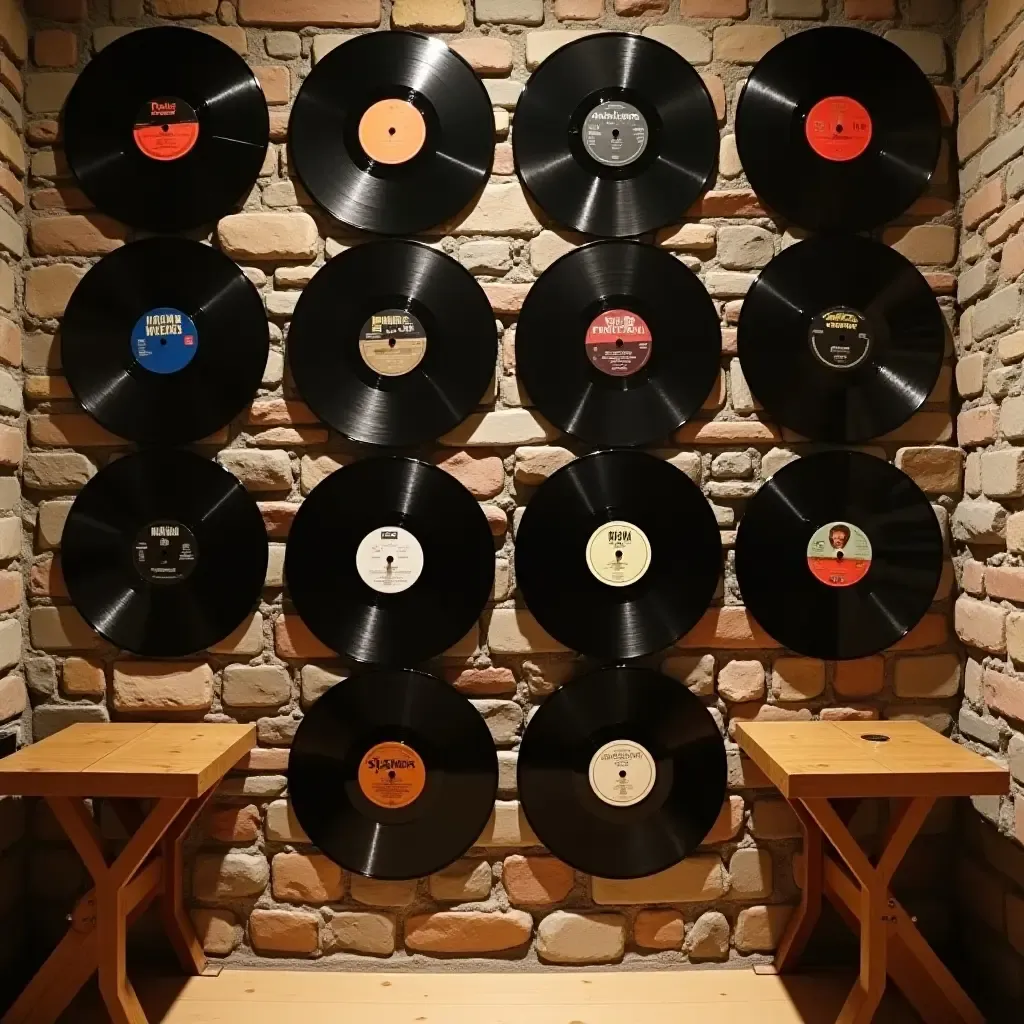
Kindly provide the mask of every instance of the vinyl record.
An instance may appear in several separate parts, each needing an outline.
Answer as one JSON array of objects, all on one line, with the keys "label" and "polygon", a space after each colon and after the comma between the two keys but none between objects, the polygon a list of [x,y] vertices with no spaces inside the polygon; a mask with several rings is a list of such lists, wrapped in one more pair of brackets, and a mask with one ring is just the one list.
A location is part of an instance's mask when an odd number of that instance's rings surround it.
[{"label": "vinyl record", "polygon": [[878,242],[855,235],[821,236],[787,247],[764,268],[742,302],[738,330],[738,351],[746,381],[774,420],[812,440],[854,443],[887,433],[906,421],[924,404],[938,380],[944,358],[946,322],[936,299],[921,273],[898,252]]},{"label": "vinyl record", "polygon": [[435,439],[458,425],[479,403],[493,378],[497,356],[495,320],[489,301],[471,274],[452,258],[422,243],[402,240],[382,240],[354,247],[335,257],[315,275],[298,300],[288,337],[288,353],[294,381],[303,398],[321,419],[349,438],[378,445],[411,446]]},{"label": "vinyl record", "polygon": [[715,306],[700,280],[669,252],[631,241],[600,241],[570,251],[549,267],[529,290],[516,329],[516,363],[520,379],[532,401],[556,426],[593,446],[629,446],[649,444],[667,437],[699,409],[720,374],[721,332]]},{"label": "vinyl record", "polygon": [[787,219],[811,231],[870,229],[901,214],[926,190],[936,166],[941,142],[940,110],[933,87],[916,63],[898,46],[865,30],[843,27],[821,27],[792,34],[762,57],[747,79],[736,110],[736,141],[740,160],[750,184],[766,205]]},{"label": "vinyl record", "polygon": [[355,228],[387,234],[415,234],[459,214],[486,182],[493,162],[494,123],[491,103],[484,87],[467,62],[439,39],[409,31],[371,32],[348,40],[319,61],[305,80],[292,106],[289,131],[292,166],[312,198],[335,218]]},{"label": "vinyl record", "polygon": [[547,698],[530,720],[520,748],[517,771],[520,802],[532,829],[553,854],[578,870],[603,878],[622,879],[646,876],[672,867],[700,845],[719,816],[726,794],[726,755],[723,739],[708,709],[678,681],[649,669],[619,666],[601,669],[570,681]]},{"label": "vinyl record", "polygon": [[356,662],[409,666],[440,654],[465,636],[479,617],[492,591],[495,549],[486,518],[469,492],[448,473],[424,462],[403,458],[375,458],[358,462],[334,472],[315,487],[299,508],[289,535],[284,570],[290,596],[303,621],[324,644]]},{"label": "vinyl record", "polygon": [[855,659],[878,653],[898,641],[915,626],[933,603],[942,568],[943,543],[936,516],[927,498],[907,475],[879,458],[855,451],[833,451],[807,456],[783,467],[762,485],[741,519],[736,544],[736,571],[744,602],[759,624],[779,643],[801,654],[822,659]]},{"label": "vinyl record", "polygon": [[345,869],[372,878],[396,880],[419,878],[440,870],[462,856],[481,834],[494,807],[498,770],[495,746],[484,720],[470,702],[437,678],[417,671],[383,670],[355,676],[325,692],[304,715],[291,747],[288,772],[289,796],[300,826],[317,848]]},{"label": "vinyl record", "polygon": [[185,450],[155,450],[123,456],[105,467],[87,483],[72,505],[62,536],[62,569],[70,599],[89,625],[114,645],[141,656],[174,657],[195,653],[222,641],[246,619],[259,602],[267,568],[268,548],[266,530],[256,502],[232,475],[216,464]]},{"label": "vinyl record", "polygon": [[563,644],[581,653],[604,659],[624,659],[648,655],[669,646],[691,629],[708,607],[718,583],[722,562],[719,530],[709,503],[689,478],[672,464],[640,451],[604,451],[578,458],[549,477],[530,500],[516,534],[515,562],[518,585],[526,603],[543,628]]},{"label": "vinyl record", "polygon": [[134,227],[155,231],[180,231],[211,223],[234,209],[251,191],[265,158],[269,137],[269,115],[262,88],[242,57],[225,44],[204,33],[187,28],[161,27],[134,30],[108,44],[87,64],[74,85],[64,106],[63,135],[67,162],[86,195],[101,210]]},{"label": "vinyl record", "polygon": [[636,236],[679,221],[714,177],[719,147],[719,133],[713,101],[699,74],[675,50],[651,38],[627,33],[601,33],[576,40],[548,56],[531,76],[517,103],[512,141],[517,174],[538,204],[558,223],[575,230],[605,237]]},{"label": "vinyl record", "polygon": [[205,438],[226,425],[251,401],[261,383],[269,351],[269,331],[261,297],[234,262],[210,246],[179,238],[151,238],[115,250],[90,269],[71,295],[61,326],[61,358],[68,383],[77,400],[100,424],[119,436],[144,444],[186,444]]}]

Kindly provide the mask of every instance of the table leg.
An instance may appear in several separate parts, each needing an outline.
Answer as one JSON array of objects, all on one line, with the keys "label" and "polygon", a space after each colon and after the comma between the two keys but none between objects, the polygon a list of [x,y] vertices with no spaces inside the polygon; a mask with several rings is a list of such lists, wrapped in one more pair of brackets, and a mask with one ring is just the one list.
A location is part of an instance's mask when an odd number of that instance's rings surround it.
[{"label": "table leg", "polygon": [[799,802],[791,802],[791,806],[800,821],[803,833],[804,881],[800,903],[789,923],[778,948],[775,958],[776,972],[781,973],[794,968],[811,936],[820,916],[822,901],[823,869],[823,843],[822,832],[813,818]]}]

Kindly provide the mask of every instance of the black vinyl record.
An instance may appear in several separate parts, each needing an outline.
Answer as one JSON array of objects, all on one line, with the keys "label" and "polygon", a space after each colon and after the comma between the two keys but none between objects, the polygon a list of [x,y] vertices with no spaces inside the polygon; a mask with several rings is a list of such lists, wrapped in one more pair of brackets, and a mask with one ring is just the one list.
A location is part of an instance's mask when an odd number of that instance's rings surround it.
[{"label": "black vinyl record", "polygon": [[395,880],[419,878],[442,869],[463,855],[481,834],[492,811],[497,788],[497,755],[489,730],[475,707],[443,681],[419,671],[382,670],[356,676],[326,691],[304,715],[291,747],[288,771],[289,797],[300,825],[318,849],[347,870],[373,878]]},{"label": "black vinyl record", "polygon": [[653,39],[628,33],[603,33],[575,40],[547,57],[531,76],[517,104],[512,142],[517,173],[530,194],[551,217],[568,228],[604,237],[636,236],[679,221],[714,177],[719,147],[719,133],[713,101],[698,72],[673,49]]},{"label": "black vinyl record", "polygon": [[942,568],[943,542],[936,516],[927,498],[909,477],[883,460],[857,451],[832,451],[807,456],[785,466],[762,485],[741,519],[736,544],[736,573],[745,604],[761,626],[779,643],[801,654],[822,659],[856,659],[874,654],[896,643],[915,626],[933,603]]},{"label": "black vinyl record", "polygon": [[925,402],[938,380],[944,357],[947,324],[935,297],[921,273],[898,252],[876,241],[853,235],[819,236],[784,249],[761,272],[744,299],[738,325],[738,353],[748,385],[773,418],[811,440],[854,443],[887,433],[909,419]]},{"label": "black vinyl record", "polygon": [[444,652],[469,632],[483,610],[493,587],[494,551],[492,535],[480,506],[460,483],[443,470],[418,460],[388,457],[363,460],[336,471],[316,486],[301,505],[289,533],[284,570],[291,600],[307,626],[327,646],[356,662],[409,666]]},{"label": "black vinyl record", "polygon": [[268,556],[267,534],[258,506],[234,476],[212,462],[185,450],[153,450],[120,457],[96,474],[77,495],[62,534],[62,569],[71,601],[89,625],[114,645],[141,656],[174,657],[195,653],[221,641],[238,627],[258,604],[265,579]]},{"label": "black vinyl record", "polygon": [[349,438],[378,445],[409,446],[433,440],[455,427],[480,402],[495,372],[497,344],[494,315],[485,293],[469,272],[449,256],[417,241],[382,240],[351,248],[333,258],[304,289],[294,313],[288,337],[288,353],[294,381],[303,398],[322,420]]},{"label": "black vinyl record", "polygon": [[823,27],[795,33],[771,49],[751,71],[736,109],[736,141],[740,159],[751,186],[769,207],[791,221],[811,231],[870,229],[901,214],[926,190],[936,166],[941,140],[940,111],[933,87],[916,63],[896,45],[865,30],[843,27]]},{"label": "black vinyl record", "polygon": [[354,228],[386,234],[414,234],[441,223],[460,212],[487,181],[493,160],[494,126],[492,106],[484,87],[468,63],[438,38],[405,31],[371,32],[344,42],[319,61],[304,81],[293,104],[288,133],[294,169],[309,195],[332,216]]},{"label": "black vinyl record", "polygon": [[63,138],[68,164],[86,195],[101,210],[132,226],[154,231],[180,231],[207,224],[230,212],[246,197],[256,181],[268,147],[270,118],[262,89],[243,58],[225,44],[204,33],[187,28],[161,27],[136,30],[111,42],[86,65],[69,94],[63,113]]},{"label": "black vinyl record", "polygon": [[699,409],[718,377],[721,355],[721,332],[716,308],[700,280],[669,252],[633,241],[598,241],[571,251],[552,264],[531,288],[524,303],[516,330],[516,365],[526,392],[545,416],[559,428],[594,446],[629,446],[649,444],[667,437]]},{"label": "black vinyl record", "polygon": [[711,603],[722,567],[720,535],[713,511],[697,486],[674,465],[641,451],[603,451],[574,460],[547,479],[531,499],[516,534],[515,560],[518,585],[530,612],[555,639],[581,653],[605,659],[624,659],[649,655],[672,644],[692,628]]},{"label": "black vinyl record", "polygon": [[699,847],[720,814],[726,794],[727,765],[724,741],[708,709],[679,682],[649,669],[619,666],[601,669],[570,681],[545,700],[531,719],[520,747],[517,772],[520,800],[530,826],[547,849],[574,868],[599,877],[618,879],[641,877],[670,868]]},{"label": "black vinyl record", "polygon": [[229,423],[252,400],[262,380],[269,349],[269,330],[260,295],[233,261],[208,245],[180,238],[151,238],[116,249],[91,268],[73,292],[62,321],[61,350],[64,371],[76,400],[102,425],[119,436],[144,444],[187,444],[203,439]]}]

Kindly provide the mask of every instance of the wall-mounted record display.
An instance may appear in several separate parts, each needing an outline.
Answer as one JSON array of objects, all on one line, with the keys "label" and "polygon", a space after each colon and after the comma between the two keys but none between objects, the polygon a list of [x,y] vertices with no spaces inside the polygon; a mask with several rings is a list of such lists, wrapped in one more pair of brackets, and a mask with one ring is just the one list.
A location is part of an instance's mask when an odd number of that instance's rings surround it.
[{"label": "wall-mounted record display", "polygon": [[418,241],[382,240],[353,247],[333,258],[305,288],[295,310],[288,338],[288,355],[295,384],[306,402],[325,423],[354,440],[381,445],[407,446],[433,440],[455,427],[481,400],[495,372],[497,344],[494,315],[485,293],[470,273],[452,258]]},{"label": "wall-mounted record display", "polygon": [[141,656],[174,657],[195,653],[225,639],[257,606],[265,578],[268,556],[267,532],[257,505],[236,478],[216,464],[185,450],[153,450],[120,457],[97,473],[76,497],[62,534],[62,569],[71,601],[91,627],[116,646]]},{"label": "wall-mounted record display", "polygon": [[531,288],[524,303],[516,329],[516,365],[527,395],[556,426],[593,446],[629,446],[649,444],[667,437],[699,409],[718,377],[721,357],[721,331],[715,306],[700,280],[669,252],[633,241],[597,241],[571,251],[552,264]]},{"label": "wall-mounted record display", "polygon": [[677,680],[645,668],[619,666],[601,669],[570,681],[545,700],[530,720],[520,748],[517,771],[519,796],[526,817],[542,843],[555,855],[578,870],[606,878],[643,877],[672,867],[700,845],[719,815],[726,793],[726,754],[723,739],[708,709]]},{"label": "wall-mounted record display", "polygon": [[736,141],[740,159],[751,186],[771,209],[808,230],[866,230],[898,216],[926,190],[936,165],[941,141],[940,113],[934,88],[915,62],[898,46],[871,32],[847,27],[823,27],[795,33],[771,49],[758,63],[748,77],[736,111]]},{"label": "wall-mounted record display", "polygon": [[722,569],[720,535],[713,511],[697,486],[675,466],[644,452],[606,451],[589,454],[568,464],[545,481],[530,500],[516,535],[515,563],[518,585],[527,605],[544,629],[566,646],[585,654],[609,660],[645,656],[670,645],[691,629],[710,604]]},{"label": "wall-mounted record display", "polygon": [[252,190],[265,157],[269,138],[269,114],[262,89],[246,62],[227,45],[202,32],[177,26],[136,30],[111,42],[86,65],[70,92],[64,108],[63,139],[68,164],[85,193],[99,209],[135,227],[156,231],[180,231],[207,224],[230,212]]},{"label": "wall-mounted record display", "polygon": [[188,444],[206,437],[228,424],[253,398],[262,380],[269,349],[269,331],[261,297],[236,264],[211,246],[180,238],[151,238],[129,244],[110,253],[90,269],[71,295],[61,326],[61,355],[65,374],[76,399],[97,421],[115,434],[143,444]]},{"label": "wall-mounted record display", "polygon": [[517,104],[512,141],[517,174],[538,204],[559,223],[574,230],[607,237],[637,236],[678,221],[712,180],[717,163],[719,136],[714,104],[699,74],[676,51],[652,39],[627,33],[600,33],[567,44],[545,59],[531,76]]},{"label": "wall-mounted record display", "polygon": [[323,694],[303,716],[291,748],[288,772],[289,797],[302,829],[320,850],[345,869],[373,878],[397,880],[424,877],[456,861],[479,838],[493,809],[499,768],[493,740],[481,714],[449,685],[420,671],[382,670],[354,676]]},{"label": "wall-mounted record display", "polygon": [[943,364],[947,326],[940,307],[923,275],[898,252],[876,241],[853,235],[830,235],[804,240],[782,251],[762,271],[744,299],[738,325],[738,353],[748,385],[773,419],[812,440],[854,443],[887,433],[909,419],[925,402],[937,381]]},{"label": "wall-mounted record display", "polygon": [[410,666],[439,654],[462,638],[479,618],[493,587],[494,547],[487,521],[477,502],[460,483],[440,468],[409,458],[373,458],[341,468],[317,485],[301,505],[289,534],[284,572],[291,600],[307,626],[326,645],[356,662]]},{"label": "wall-mounted record display", "polygon": [[832,451],[807,456],[785,466],[763,484],[743,515],[736,542],[736,571],[744,602],[759,624],[778,642],[800,654],[823,659],[852,659],[870,656],[896,643],[917,624],[933,602],[942,569],[943,543],[935,513],[924,494],[908,476],[883,460],[857,451]]},{"label": "wall-mounted record display", "polygon": [[289,130],[292,165],[309,195],[333,217],[357,229],[387,234],[414,234],[443,222],[463,209],[488,179],[493,159],[494,129],[492,106],[484,87],[468,63],[438,38],[404,31],[366,33],[341,44],[319,61],[302,84],[292,107]]}]

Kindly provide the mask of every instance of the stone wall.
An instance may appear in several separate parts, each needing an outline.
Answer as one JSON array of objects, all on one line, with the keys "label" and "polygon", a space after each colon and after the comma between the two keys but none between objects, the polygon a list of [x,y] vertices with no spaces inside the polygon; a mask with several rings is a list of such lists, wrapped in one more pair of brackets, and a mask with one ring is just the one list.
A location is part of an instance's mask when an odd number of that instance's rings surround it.
[{"label": "stone wall", "polygon": [[[578,240],[558,232],[524,198],[513,172],[509,139],[517,96],[532,67],[560,44],[599,28],[644,32],[676,48],[703,73],[723,128],[719,179],[683,222],[657,240],[701,276],[722,315],[722,375],[700,416],[657,451],[700,485],[715,509],[727,555],[716,605],[677,647],[649,660],[702,696],[728,736],[733,722],[746,719],[917,717],[948,733],[959,702],[962,656],[949,627],[954,579],[949,563],[932,610],[907,638],[884,655],[842,665],[799,658],[774,646],[745,611],[731,564],[734,530],[759,482],[810,448],[763,418],[736,360],[735,326],[744,293],[763,264],[796,237],[766,214],[746,184],[731,132],[738,87],[760,55],[786,35],[822,23],[852,23],[887,36],[908,51],[934,81],[950,132],[955,96],[947,80],[955,17],[945,0],[737,0],[393,0],[95,0],[28,0],[32,39],[25,79],[24,153],[18,135],[23,110],[15,94],[26,52],[14,3],[2,0],[0,106],[12,122],[0,121],[0,247],[0,358],[7,366],[0,374],[0,558],[1,716],[28,743],[73,722],[114,719],[253,721],[261,745],[223,788],[195,837],[189,889],[207,951],[237,962],[262,958],[320,958],[331,968],[450,964],[624,964],[633,967],[751,959],[771,952],[798,892],[798,830],[785,805],[729,741],[729,796],[703,850],[661,876],[612,886],[575,873],[540,849],[516,803],[515,752],[530,709],[581,666],[525,612],[516,592],[512,557],[518,512],[548,474],[582,452],[524,404],[515,379],[515,318],[532,280]],[[361,240],[316,209],[290,177],[284,142],[290,101],[312,64],[353,31],[393,26],[436,31],[480,71],[495,107],[495,171],[478,202],[431,240],[479,275],[504,338],[493,391],[464,425],[421,454],[459,478],[483,504],[494,533],[497,571],[493,605],[470,635],[430,667],[476,703],[494,735],[502,769],[495,815],[474,851],[449,870],[414,883],[383,883],[344,875],[311,848],[288,810],[285,774],[289,743],[304,709],[344,672],[291,611],[281,583],[284,542],[298,504],[315,484],[356,453],[311,416],[290,387],[284,359],[289,318],[303,286],[328,257]],[[212,33],[247,57],[271,103],[272,145],[258,183],[240,211],[203,234],[238,261],[264,297],[272,328],[272,350],[259,396],[217,444],[198,448],[236,474],[260,502],[271,539],[270,565],[261,607],[234,635],[206,654],[176,663],[133,659],[104,645],[68,604],[60,572],[60,535],[75,490],[128,446],[105,432],[71,402],[55,339],[68,296],[89,265],[132,235],[94,210],[69,178],[60,146],[58,112],[79,68],[116,35],[170,19]],[[900,465],[929,493],[944,529],[961,493],[962,455],[952,444],[950,364],[922,413],[867,449]],[[957,212],[947,145],[932,190],[882,236],[922,267],[953,327]],[[28,886],[38,947],[52,941],[85,874],[42,807],[28,813],[34,848]],[[902,875],[906,898],[939,940],[947,933],[937,861],[951,808],[943,807]],[[884,824],[885,807],[867,806],[859,827],[869,833]]]},{"label": "stone wall", "polygon": [[1024,266],[1024,124],[1019,120],[1024,100],[1024,71],[1019,50],[1024,39],[1024,4],[1017,0],[964,3],[954,61],[960,108],[958,143],[962,197],[958,301],[962,309],[957,349],[956,384],[963,403],[956,422],[959,442],[965,452],[965,496],[953,515],[954,556],[961,595],[956,601],[955,630],[967,649],[963,702],[957,723],[960,742],[1011,767],[1014,790],[1008,798],[982,798],[963,808],[962,851],[958,882],[967,965],[977,990],[1018,1002],[1024,994],[1024,740],[1024,456],[1024,402],[1021,371],[1024,333],[1020,328],[1021,278]]}]

